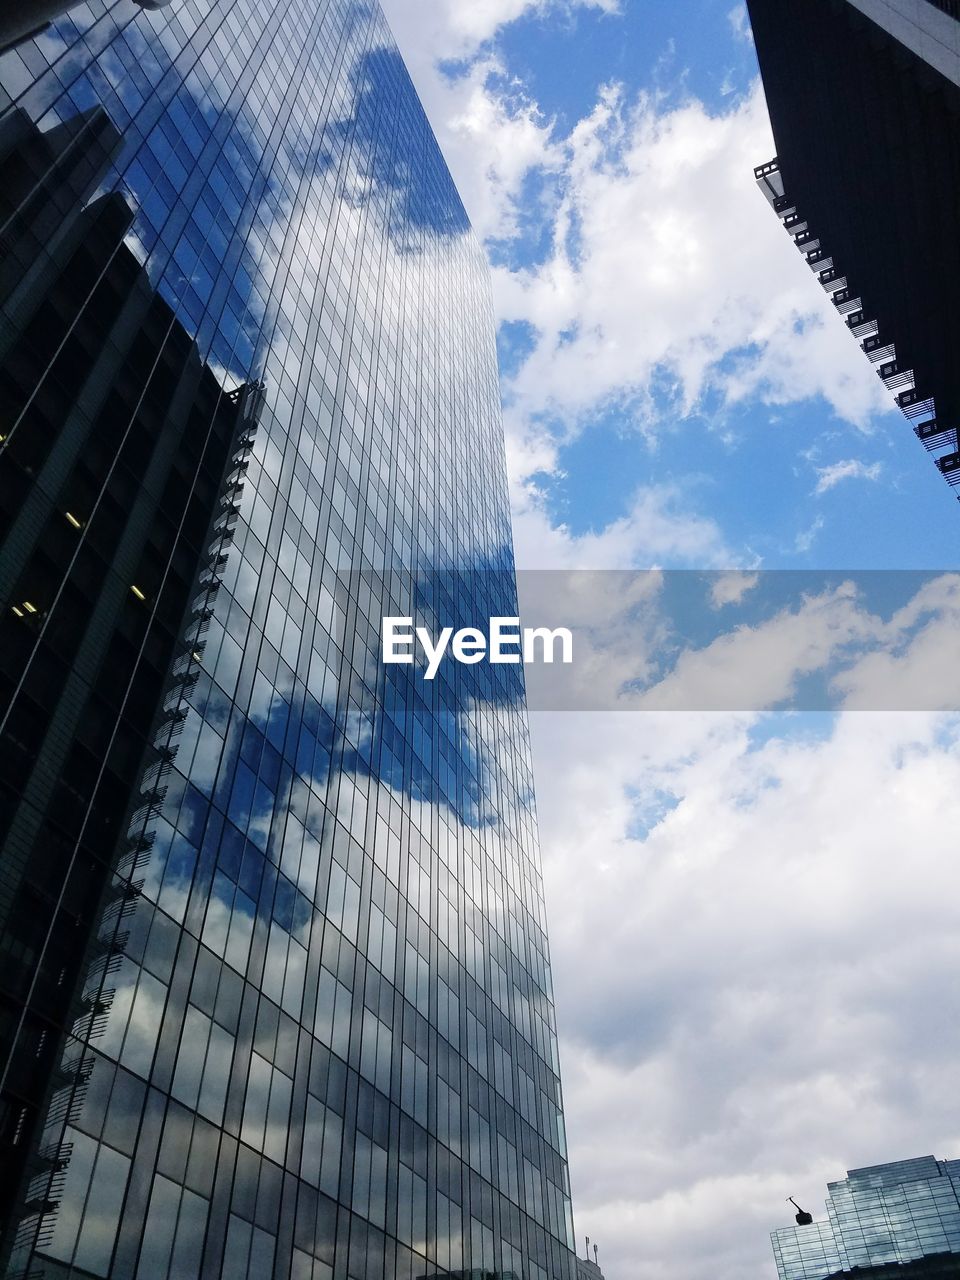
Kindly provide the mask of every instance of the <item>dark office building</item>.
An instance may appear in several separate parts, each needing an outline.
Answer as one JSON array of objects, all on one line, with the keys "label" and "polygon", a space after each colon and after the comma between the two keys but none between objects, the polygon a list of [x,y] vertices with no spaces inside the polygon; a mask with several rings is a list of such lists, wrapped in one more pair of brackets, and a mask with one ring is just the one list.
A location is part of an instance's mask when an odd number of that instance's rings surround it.
[{"label": "dark office building", "polygon": [[956,0],[809,0],[801,5],[774,0],[747,0],[778,157],[755,170],[759,184],[852,332],[951,485],[960,482],[960,361],[960,318],[955,301],[960,285],[960,12]]},{"label": "dark office building", "polygon": [[[18,3],[7,3],[0,12],[0,52],[24,42],[30,37],[36,36],[48,30],[52,21],[75,5],[80,0],[18,0]],[[134,0],[145,9],[156,9],[164,6],[170,0]]]},{"label": "dark office building", "polygon": [[929,1156],[848,1171],[847,1178],[828,1184],[827,1221],[810,1221],[810,1214],[798,1214],[798,1225],[773,1232],[772,1240],[779,1280],[839,1280],[847,1276],[862,1280],[895,1280],[960,1275],[960,1161],[939,1161]]},{"label": "dark office building", "polygon": [[174,694],[174,667],[181,683],[197,679],[192,653],[203,648],[202,617],[235,521],[234,500],[257,401],[256,388],[224,390],[122,239],[133,217],[118,192],[84,200],[101,178],[119,138],[100,110],[43,134],[19,112],[0,120],[0,202],[4,255],[0,270],[0,403],[5,432],[0,462],[0,762],[0,1053],[1,1057],[0,1204],[47,1202],[68,1150],[55,1138],[40,1150],[34,1141],[46,1107],[74,1107],[92,1066],[79,1032],[99,1027],[112,1006],[111,975],[127,950],[133,873],[146,854],[145,844],[123,848],[123,868],[130,876],[110,882],[132,803],[149,804],[139,785],[145,768],[162,773],[187,713],[162,697]]},{"label": "dark office building", "polygon": [[89,0],[0,57],[0,747],[3,754],[0,865],[0,1275],[12,1277],[275,1277],[372,1280],[451,1274],[573,1280],[576,1276],[553,1007],[521,667],[451,664],[428,683],[419,668],[380,662],[382,616],[455,627],[517,612],[493,328],[485,263],[379,9],[353,0],[179,2],[149,14],[129,0]]}]

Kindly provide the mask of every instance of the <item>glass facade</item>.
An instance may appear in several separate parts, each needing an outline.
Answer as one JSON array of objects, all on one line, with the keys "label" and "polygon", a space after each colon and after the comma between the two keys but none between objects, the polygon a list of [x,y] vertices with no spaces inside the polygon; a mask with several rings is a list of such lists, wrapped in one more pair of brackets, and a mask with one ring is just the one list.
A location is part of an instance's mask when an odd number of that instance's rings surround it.
[{"label": "glass facade", "polygon": [[576,1269],[522,667],[451,664],[429,683],[417,668],[379,662],[381,617],[395,614],[453,626],[517,612],[493,328],[485,263],[379,8],[352,0],[188,0],[149,14],[130,0],[88,0],[0,58],[0,839],[0,1273],[7,1276],[384,1278],[452,1274],[572,1280]]},{"label": "glass facade", "polygon": [[849,1171],[846,1179],[828,1184],[828,1220],[775,1231],[771,1237],[780,1280],[826,1280],[853,1272],[858,1275],[874,1274],[900,1274],[900,1267],[910,1267],[904,1274],[928,1274],[921,1260],[926,1259],[932,1269],[929,1274],[960,1274],[960,1256],[960,1161],[939,1161],[930,1156]]}]

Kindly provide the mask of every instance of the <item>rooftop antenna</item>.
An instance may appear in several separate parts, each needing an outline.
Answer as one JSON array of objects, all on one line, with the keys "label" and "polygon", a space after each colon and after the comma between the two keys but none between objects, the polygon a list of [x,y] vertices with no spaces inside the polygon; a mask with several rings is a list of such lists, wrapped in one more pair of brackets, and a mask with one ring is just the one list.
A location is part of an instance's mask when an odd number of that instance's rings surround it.
[{"label": "rooftop antenna", "polygon": [[794,1205],[797,1210],[796,1217],[796,1221],[798,1225],[808,1225],[812,1224],[813,1220],[812,1214],[800,1208],[800,1207],[791,1195],[787,1200]]},{"label": "rooftop antenna", "polygon": [[590,1244],[590,1240],[589,1236],[586,1236],[586,1260],[590,1261],[589,1260]]},{"label": "rooftop antenna", "polygon": [[593,1247],[594,1251],[594,1261],[596,1266],[599,1267],[598,1260],[598,1247],[595,1243]]}]

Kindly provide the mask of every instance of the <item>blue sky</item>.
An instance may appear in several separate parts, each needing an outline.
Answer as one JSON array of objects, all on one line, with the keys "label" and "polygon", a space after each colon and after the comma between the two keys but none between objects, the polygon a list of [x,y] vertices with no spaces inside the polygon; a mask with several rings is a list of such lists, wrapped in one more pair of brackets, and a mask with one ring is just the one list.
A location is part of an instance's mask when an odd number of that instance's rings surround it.
[{"label": "blue sky", "polygon": [[[805,714],[534,713],[532,729],[578,1235],[598,1240],[607,1280],[763,1280],[776,1275],[767,1232],[789,1222],[787,1195],[820,1212],[827,1182],[851,1167],[926,1153],[960,1155],[960,1131],[951,1107],[960,1015],[954,975],[960,952],[951,904],[959,889],[951,831],[960,820],[960,758],[955,717],[849,711]],[[517,563],[524,569],[955,569],[958,504],[755,187],[751,169],[774,153],[743,5],[730,0],[382,0],[476,230],[488,246],[499,332]],[[783,682],[825,680],[838,633],[855,648],[872,629],[845,602],[760,622],[725,647],[725,681],[769,667]],[[861,689],[953,669],[957,618],[950,590],[907,602],[912,624],[882,652],[854,653]]]},{"label": "blue sky", "polygon": [[[725,0],[672,4],[635,0],[595,5],[492,3],[485,39],[465,39],[457,33],[458,3],[448,0],[448,30],[427,31],[426,47],[416,43],[425,23],[413,6],[387,5],[474,222],[487,239],[496,274],[508,432],[552,451],[547,467],[513,466],[514,487],[535,486],[540,512],[575,536],[601,530],[627,514],[639,488],[653,486],[672,492],[671,511],[715,523],[714,555],[729,563],[785,567],[942,567],[954,564],[955,502],[904,421],[889,405],[868,364],[827,306],[751,181],[750,166],[770,157],[756,94],[756,62],[739,7]],[[656,221],[655,190],[638,226],[624,225],[625,287],[637,289],[634,323],[619,315],[604,339],[621,345],[621,358],[573,405],[564,402],[562,351],[529,359],[545,311],[563,332],[562,308],[552,296],[551,259],[564,236],[583,293],[603,312],[602,284],[609,280],[589,230],[576,226],[579,207],[617,187],[617,166],[637,146],[660,150],[655,186],[663,187],[663,215],[678,219],[679,236],[696,238],[699,225],[710,224],[716,165],[722,163],[738,203],[719,207],[716,219],[740,245],[715,234],[698,246],[703,255],[730,256],[728,274],[716,260],[709,278],[688,277],[683,250]],[[645,257],[661,259],[677,303],[698,295],[688,322],[671,315],[675,333],[660,345],[643,337],[662,323],[656,296],[644,298],[642,271],[632,281],[629,263]],[[614,84],[621,98],[607,156],[588,171],[569,155],[573,138],[594,147],[604,130],[596,125],[597,105]],[[677,136],[685,112],[705,124],[711,156],[690,157],[690,139]],[[636,545],[635,563],[695,563],[670,545]],[[715,343],[707,368],[690,370],[686,347]],[[711,334],[711,306],[733,308],[729,322]],[[572,299],[565,332],[591,320]],[[671,154],[688,179],[670,188]],[[755,227],[762,233],[762,252],[749,256]],[[645,160],[638,158],[631,174],[642,184]],[[518,531],[521,564],[532,550]],[[631,118],[640,103],[648,116],[642,124]],[[629,355],[630,340],[639,340],[634,368]],[[498,11],[520,15],[497,26]],[[836,469],[854,461],[858,475]]]}]

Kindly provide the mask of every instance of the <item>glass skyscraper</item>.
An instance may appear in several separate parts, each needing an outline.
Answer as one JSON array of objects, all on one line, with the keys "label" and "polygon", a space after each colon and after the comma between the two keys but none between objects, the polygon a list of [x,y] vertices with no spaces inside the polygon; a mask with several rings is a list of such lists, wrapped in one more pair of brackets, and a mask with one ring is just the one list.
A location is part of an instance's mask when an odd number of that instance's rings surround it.
[{"label": "glass skyscraper", "polygon": [[846,1179],[828,1184],[827,1220],[774,1231],[772,1239],[779,1280],[833,1280],[846,1275],[886,1277],[960,1275],[960,1161],[940,1161],[928,1156],[849,1171]]},{"label": "glass skyscraper", "polygon": [[380,662],[380,620],[389,614],[455,627],[517,612],[493,328],[485,263],[378,6],[352,0],[184,0],[152,13],[129,0],[88,0],[0,57],[0,1148],[0,1274],[10,1277],[276,1277],[367,1280],[449,1274],[571,1280],[576,1274],[553,1007],[521,667],[450,664],[428,683],[418,668]]}]

